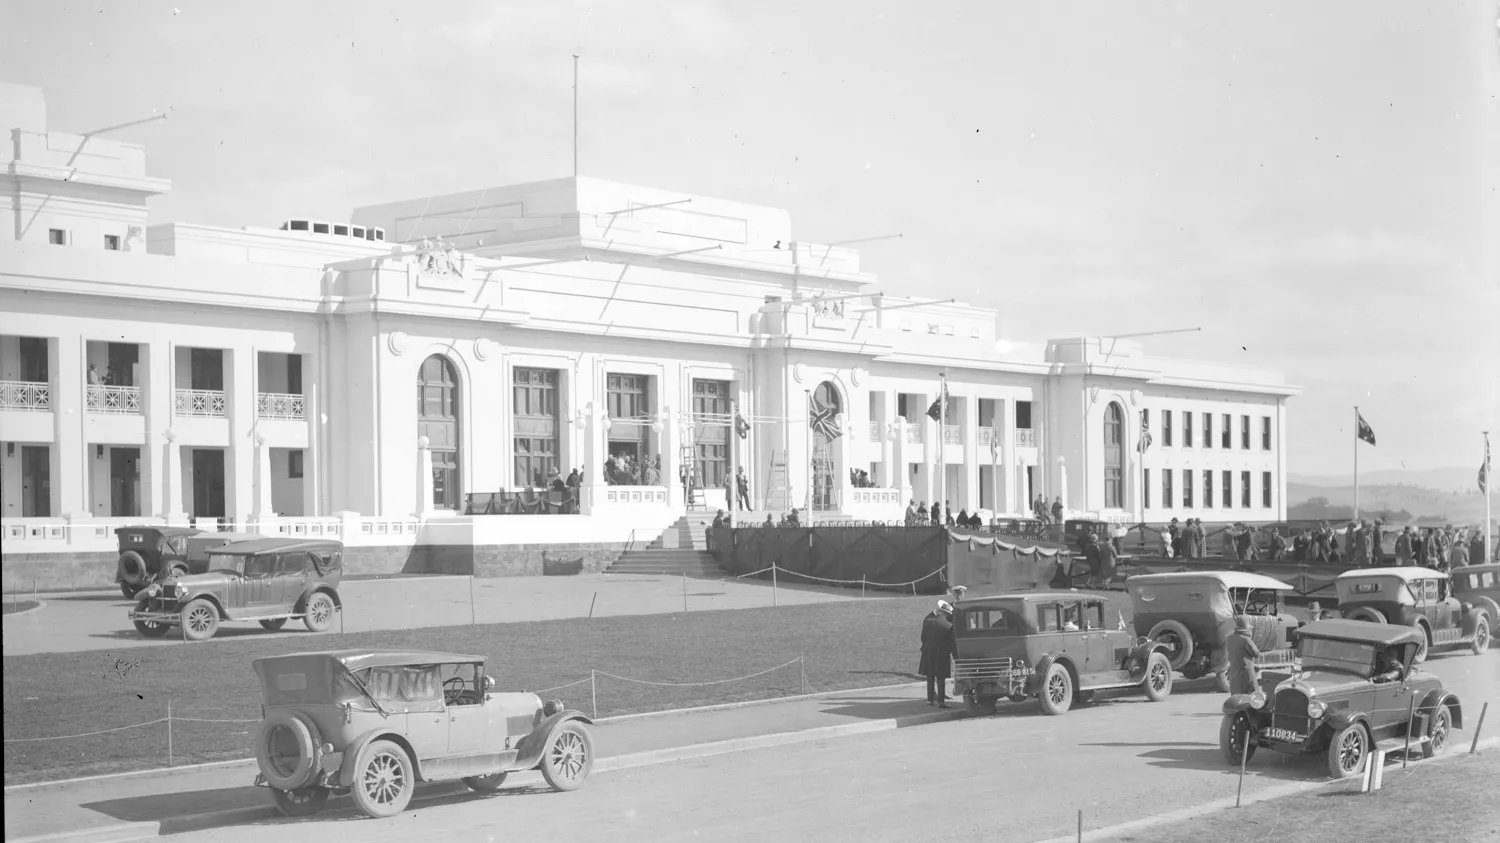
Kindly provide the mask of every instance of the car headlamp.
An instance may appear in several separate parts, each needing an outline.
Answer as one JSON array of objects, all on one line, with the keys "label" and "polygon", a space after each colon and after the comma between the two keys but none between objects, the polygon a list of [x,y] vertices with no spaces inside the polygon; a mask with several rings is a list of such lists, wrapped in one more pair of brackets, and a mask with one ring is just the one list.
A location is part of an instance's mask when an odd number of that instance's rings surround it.
[{"label": "car headlamp", "polygon": [[1265,694],[1260,690],[1256,690],[1251,694],[1250,701],[1251,707],[1258,710],[1265,706],[1267,698]]},{"label": "car headlamp", "polygon": [[545,716],[550,717],[563,709],[563,704],[561,700],[548,700],[543,707],[543,712]]},{"label": "car headlamp", "polygon": [[1308,715],[1313,718],[1320,718],[1325,714],[1327,706],[1319,700],[1310,700],[1307,707]]}]

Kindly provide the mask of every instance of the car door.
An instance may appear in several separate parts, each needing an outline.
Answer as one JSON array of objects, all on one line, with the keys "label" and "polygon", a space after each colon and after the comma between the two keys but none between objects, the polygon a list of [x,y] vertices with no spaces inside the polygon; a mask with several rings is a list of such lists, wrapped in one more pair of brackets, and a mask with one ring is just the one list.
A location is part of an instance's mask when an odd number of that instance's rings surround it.
[{"label": "car door", "polygon": [[[1377,740],[1405,734],[1406,719],[1414,692],[1412,685],[1412,661],[1415,651],[1413,646],[1407,645],[1403,657],[1404,671],[1403,678],[1398,681],[1374,684],[1372,693],[1367,696],[1370,700],[1368,711],[1372,732]],[[1358,707],[1358,699],[1351,699],[1351,707]]]},{"label": "car door", "polygon": [[263,612],[269,597],[269,590],[273,578],[277,557],[273,554],[258,554],[246,558],[243,570],[242,588],[243,598],[241,606],[253,614],[259,614]]},{"label": "car door", "polygon": [[1057,653],[1066,654],[1072,659],[1079,672],[1084,674],[1088,673],[1088,647],[1089,633],[1084,629],[1082,601],[1073,601],[1069,600],[1058,604],[1061,625],[1057,635]]},{"label": "car door", "polygon": [[307,553],[298,551],[279,554],[274,574],[268,586],[266,602],[267,608],[274,608],[279,611],[290,612],[292,603],[299,597],[304,579],[304,572],[309,564]]},{"label": "car door", "polygon": [[[440,673],[444,683],[445,702],[449,724],[448,751],[450,755],[468,755],[499,751],[503,746],[505,734],[503,727],[496,728],[496,706],[483,702],[483,692],[477,688],[476,666],[472,664],[445,665]],[[463,690],[463,701],[449,702],[449,691]]]}]

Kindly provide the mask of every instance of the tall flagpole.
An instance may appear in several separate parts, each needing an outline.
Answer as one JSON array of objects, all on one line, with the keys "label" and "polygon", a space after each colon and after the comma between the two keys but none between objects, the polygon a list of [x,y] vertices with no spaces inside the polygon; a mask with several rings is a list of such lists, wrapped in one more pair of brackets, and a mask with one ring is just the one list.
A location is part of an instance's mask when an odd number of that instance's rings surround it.
[{"label": "tall flagpole", "polygon": [[[807,448],[808,488],[805,510],[809,526],[811,522],[815,490],[815,484],[813,455],[816,431],[809,425],[808,429]],[[811,419],[812,410],[811,390],[805,389],[805,410]]]},{"label": "tall flagpole", "polygon": [[1494,551],[1491,545],[1491,490],[1494,484],[1493,473],[1491,469],[1490,451],[1488,440],[1488,431],[1483,431],[1485,443],[1484,458],[1484,467],[1485,487],[1483,491],[1485,497],[1484,560],[1470,560],[1470,564],[1489,563],[1493,558]]},{"label": "tall flagpole", "polygon": [[1353,441],[1354,449],[1354,458],[1353,462],[1354,472],[1354,491],[1353,520],[1358,521],[1359,515],[1358,447],[1360,439],[1359,414],[1357,405],[1355,406],[1356,420],[1355,425],[1356,435]]},{"label": "tall flagpole", "polygon": [[573,54],[574,63],[573,109],[573,175],[576,180],[578,174],[578,67],[579,54]]},{"label": "tall flagpole", "polygon": [[945,456],[946,402],[947,395],[945,373],[940,372],[939,417],[938,446],[937,450],[939,470],[939,489],[938,500],[942,502],[942,516],[938,524],[939,528],[944,526],[949,516],[948,505],[946,498],[946,460]]}]

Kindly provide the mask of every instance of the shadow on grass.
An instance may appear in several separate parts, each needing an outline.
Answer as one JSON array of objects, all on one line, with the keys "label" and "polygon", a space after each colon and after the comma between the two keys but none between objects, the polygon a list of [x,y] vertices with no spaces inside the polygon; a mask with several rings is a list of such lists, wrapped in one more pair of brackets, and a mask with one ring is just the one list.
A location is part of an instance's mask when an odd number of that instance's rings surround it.
[{"label": "shadow on grass", "polygon": [[[1169,745],[1137,755],[1152,766],[1167,769],[1184,769],[1237,777],[1239,770],[1226,764],[1220,748],[1213,744]],[[1326,769],[1322,754],[1306,756],[1285,756],[1272,752],[1262,752],[1252,758],[1246,770],[1247,775],[1286,781],[1316,781],[1326,779]]]}]

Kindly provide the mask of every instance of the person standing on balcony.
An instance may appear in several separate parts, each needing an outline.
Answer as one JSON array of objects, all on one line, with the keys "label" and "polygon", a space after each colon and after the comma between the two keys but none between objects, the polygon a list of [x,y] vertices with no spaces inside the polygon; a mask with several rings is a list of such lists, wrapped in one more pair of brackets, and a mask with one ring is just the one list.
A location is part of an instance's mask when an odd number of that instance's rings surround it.
[{"label": "person standing on balcony", "polygon": [[97,371],[95,364],[91,363],[88,365],[87,378],[88,385],[101,385],[103,380]]},{"label": "person standing on balcony", "polygon": [[736,481],[738,498],[740,505],[743,510],[748,511],[752,509],[750,499],[748,484],[748,479],[744,472],[744,468],[742,465],[737,467]]},{"label": "person standing on balcony", "polygon": [[909,526],[917,525],[918,517],[917,505],[915,499],[910,499],[905,515],[905,524]]},{"label": "person standing on balcony", "polygon": [[942,515],[942,505],[935,501],[931,510],[931,524],[940,526],[943,524]]},{"label": "person standing on balcony", "polygon": [[1182,556],[1182,531],[1177,518],[1173,517],[1168,526],[1169,548],[1170,552],[1166,555],[1170,557],[1178,557]]}]

